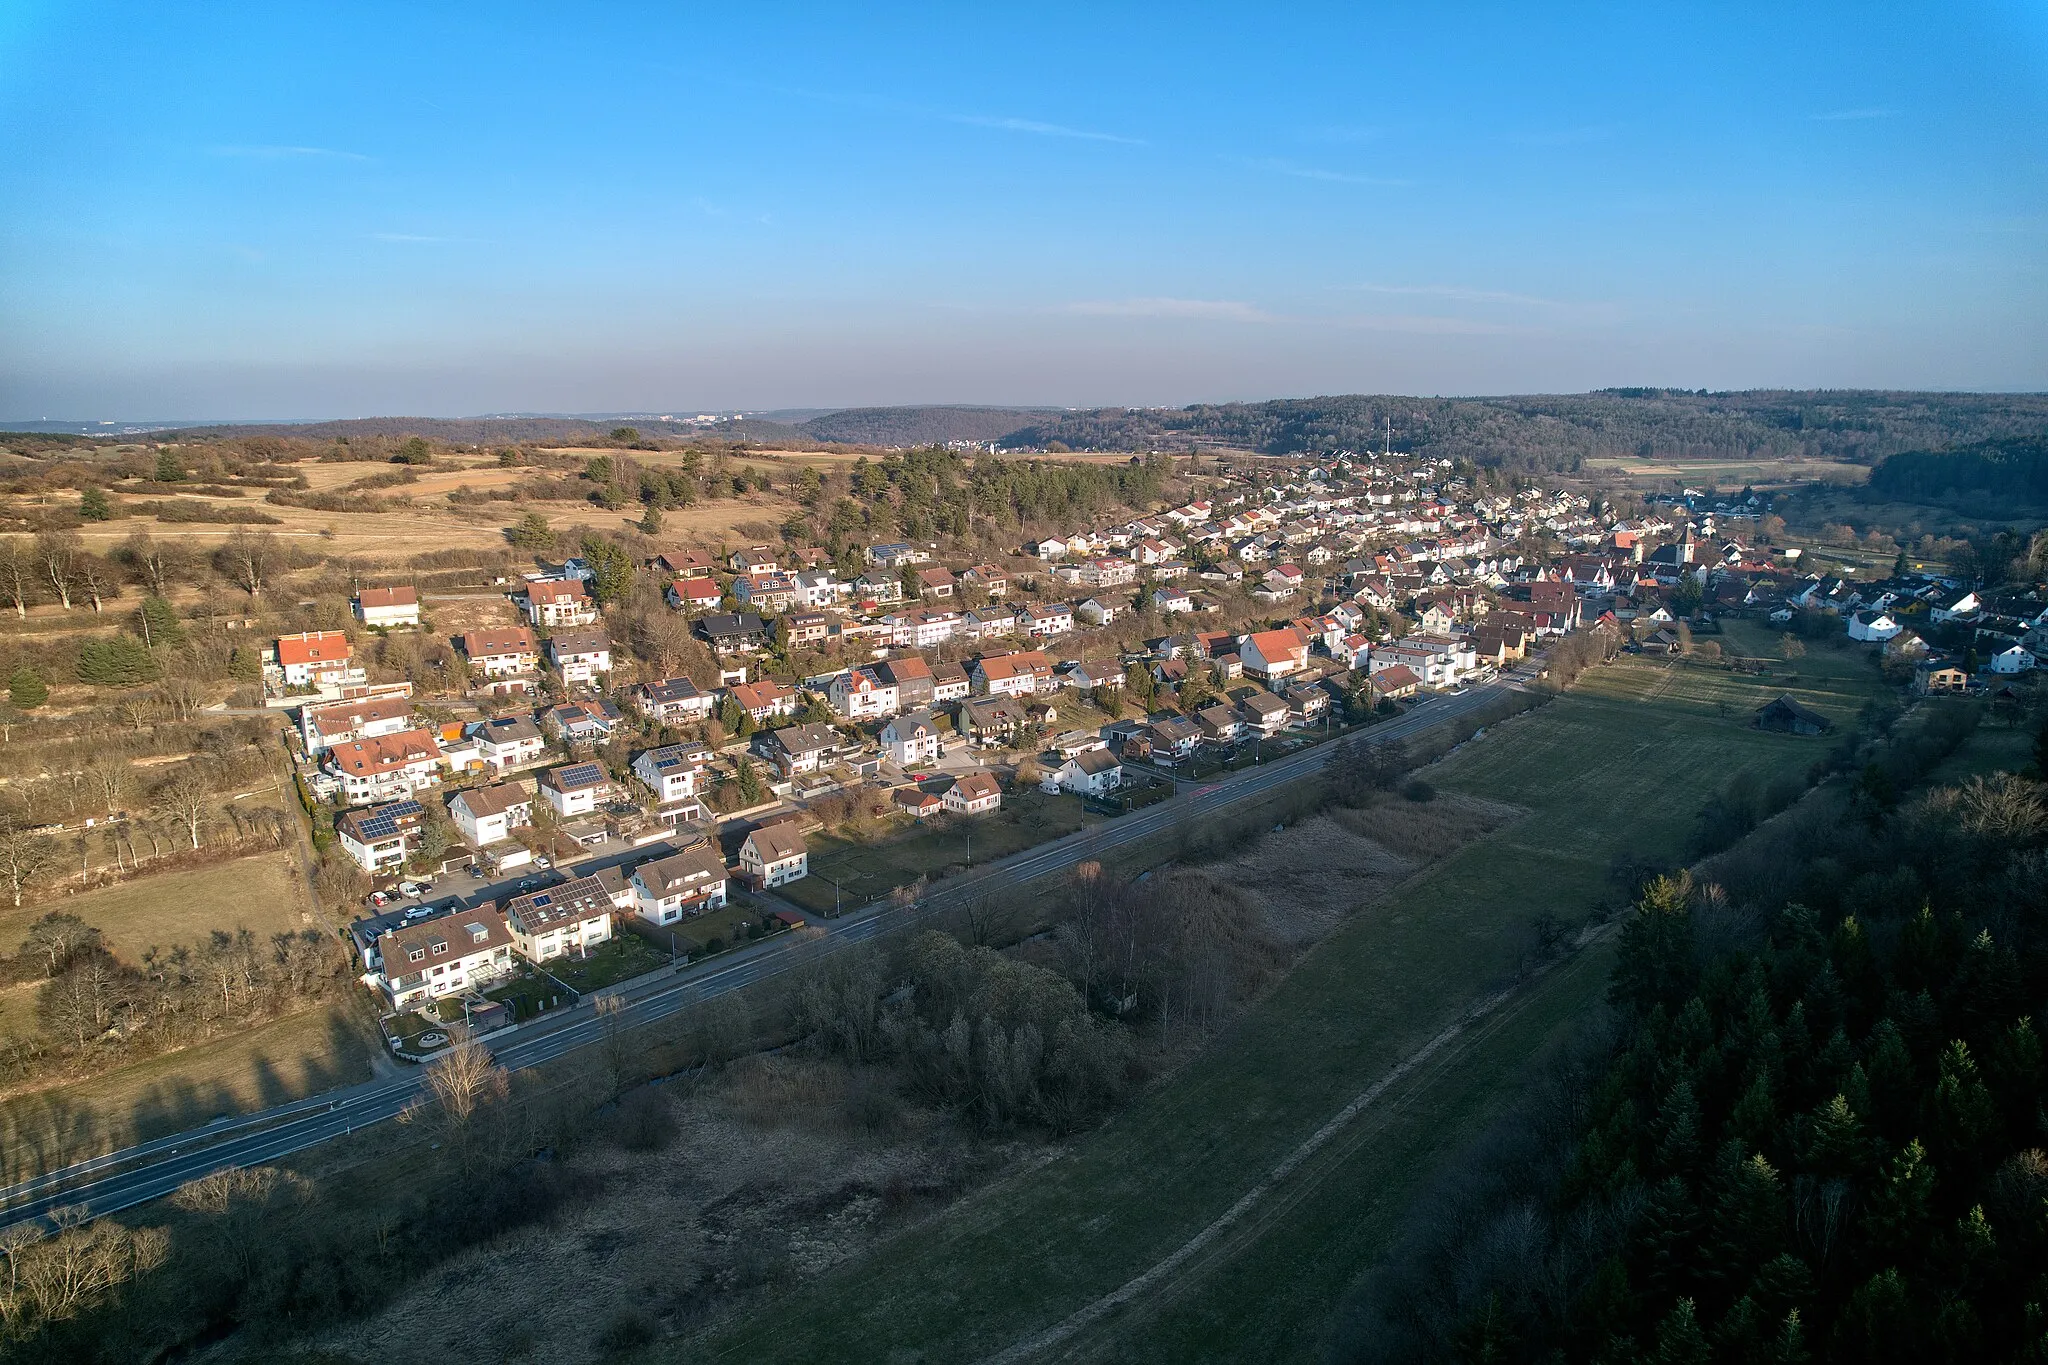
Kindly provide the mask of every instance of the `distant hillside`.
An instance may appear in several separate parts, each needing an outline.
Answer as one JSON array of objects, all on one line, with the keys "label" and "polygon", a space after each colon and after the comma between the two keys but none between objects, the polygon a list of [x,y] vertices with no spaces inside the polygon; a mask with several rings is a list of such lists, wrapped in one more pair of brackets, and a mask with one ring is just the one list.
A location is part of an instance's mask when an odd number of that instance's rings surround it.
[{"label": "distant hillside", "polygon": [[721,440],[784,448],[837,444],[907,447],[957,440],[995,441],[1007,447],[1132,451],[1210,446],[1273,454],[1378,449],[1389,425],[1396,450],[1514,468],[1568,472],[1595,458],[1642,457],[1694,460],[1815,458],[1871,464],[1899,455],[1952,450],[1981,443],[2048,439],[2048,394],[1956,394],[1873,391],[1763,391],[1715,393],[1654,389],[1618,389],[1586,394],[1437,399],[1383,395],[1349,395],[1156,409],[1106,408],[1075,412],[1027,408],[920,406],[836,409],[799,422],[754,417],[705,429],[650,420],[513,417],[460,419],[380,418],[305,424],[184,428],[182,435],[229,439],[271,435],[327,440],[350,436],[421,437],[454,443],[571,443],[605,435],[616,425],[633,425],[648,438]]},{"label": "distant hillside", "polygon": [[1987,439],[2048,435],[2048,395],[1933,394],[1866,391],[1762,391],[1722,394],[1634,388],[1577,395],[1444,399],[1354,395],[1155,410],[1098,409],[1035,423],[1005,436],[1004,444],[1128,450],[1211,444],[1273,453],[1378,448],[1390,419],[1395,449],[1512,467],[1570,470],[1590,458],[1633,456],[1700,459],[1827,458],[1869,463],[1895,453]]},{"label": "distant hillside", "polygon": [[800,429],[818,441],[904,446],[942,444],[951,441],[999,441],[1029,423],[1058,417],[1060,409],[923,406],[845,409],[805,421]]},{"label": "distant hillside", "polygon": [[1962,498],[2048,504],[2048,441],[2038,437],[1983,441],[1943,451],[1914,451],[1888,456],[1872,472],[1869,482],[1870,495],[1909,501],[1938,502]]}]

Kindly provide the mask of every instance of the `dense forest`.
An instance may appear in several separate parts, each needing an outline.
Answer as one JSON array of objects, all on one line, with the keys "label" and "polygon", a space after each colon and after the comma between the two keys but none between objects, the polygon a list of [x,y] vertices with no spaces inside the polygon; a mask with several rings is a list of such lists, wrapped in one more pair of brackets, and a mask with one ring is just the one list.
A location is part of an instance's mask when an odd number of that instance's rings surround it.
[{"label": "dense forest", "polygon": [[1832,391],[1764,391],[1708,394],[1674,390],[1632,389],[1577,395],[1441,399],[1359,395],[1153,410],[1105,409],[1071,415],[1022,429],[1005,438],[1006,444],[1106,449],[1173,448],[1202,443],[1273,453],[1379,449],[1390,420],[1395,450],[1516,468],[1573,470],[1588,458],[1636,456],[1683,459],[1813,458],[1871,462],[1897,452],[2000,437],[2037,436],[2048,429],[2048,396]]},{"label": "dense forest", "polygon": [[1934,502],[1965,496],[2039,504],[2048,502],[2048,439],[2036,436],[2030,438],[1992,439],[1942,451],[1912,451],[1889,456],[1873,470],[1868,484],[1873,494],[1899,500]]},{"label": "dense forest", "polygon": [[1412,1215],[1406,1241],[1365,1291],[1336,1355],[1345,1361],[1610,1361],[1729,1362],[2040,1361],[2048,1358],[2048,1080],[2036,1020],[2048,998],[2048,809],[2042,784],[2003,772],[1902,797],[1901,773],[1934,758],[1965,728],[1892,740],[1849,782],[1827,787],[1701,870],[1648,878],[1624,927],[1610,988],[1611,1032],[1558,1061],[1546,1083]]},{"label": "dense forest", "polygon": [[853,444],[906,445],[941,444],[951,441],[1003,441],[1027,422],[1057,420],[1059,410],[974,407],[923,407],[857,408],[826,414],[801,423],[800,431],[819,441]]}]

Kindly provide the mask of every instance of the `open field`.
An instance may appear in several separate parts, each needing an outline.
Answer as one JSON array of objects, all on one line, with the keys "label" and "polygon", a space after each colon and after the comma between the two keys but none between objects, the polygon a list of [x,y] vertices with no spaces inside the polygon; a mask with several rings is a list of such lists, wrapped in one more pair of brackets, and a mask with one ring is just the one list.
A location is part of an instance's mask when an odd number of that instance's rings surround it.
[{"label": "open field", "polygon": [[363,1001],[353,997],[204,1044],[150,1058],[94,1078],[0,1101],[0,1168],[10,1180],[93,1154],[202,1125],[220,1114],[250,1111],[367,1079],[377,1034]]},{"label": "open field", "polygon": [[[428,549],[501,549],[506,545],[504,530],[530,511],[539,511],[557,528],[584,524],[610,532],[636,525],[644,511],[637,503],[613,512],[588,502],[496,502],[457,507],[446,503],[444,494],[467,482],[488,488],[504,474],[527,476],[535,471],[491,468],[467,474],[428,475],[418,484],[376,491],[379,497],[414,497],[414,508],[379,512],[336,512],[270,504],[254,499],[192,498],[222,508],[257,509],[277,519],[277,524],[249,526],[247,530],[272,533],[285,541],[302,543],[309,553],[360,557],[373,562],[398,563]],[[745,523],[780,524],[797,504],[781,495],[754,492],[738,499],[713,500],[665,513],[664,535],[681,539],[730,536]],[[237,528],[224,524],[166,522],[140,515],[86,525],[78,531],[86,548],[104,555],[140,526],[159,539],[176,541],[209,550],[223,543]],[[366,465],[335,465],[360,477]]]},{"label": "open field", "polygon": [[[1946,758],[1927,778],[1930,786],[1958,784],[1970,778],[2002,771],[2031,776],[2033,770],[2035,729],[2023,726],[2008,726],[1997,719],[1995,713],[1987,712],[1983,721],[1958,750]],[[1928,705],[1950,705],[1955,703],[1936,700]]]},{"label": "open field", "polygon": [[51,902],[0,911],[0,946],[12,952],[36,918],[55,910],[75,915],[101,931],[110,949],[126,961],[135,962],[152,945],[167,950],[177,944],[195,944],[216,929],[231,931],[245,927],[264,940],[274,933],[301,930],[313,923],[311,902],[303,878],[293,870],[291,853],[279,850],[187,871],[169,872]]},{"label": "open field", "polygon": [[[1764,776],[1801,772],[1829,743],[1751,730],[1748,713],[1782,689],[1762,681],[1698,669],[1632,658],[1591,676],[1580,690],[1463,747],[1429,773],[1438,787],[1527,808],[1528,814],[1471,843],[1352,917],[1206,1053],[1044,1168],[1018,1177],[889,1242],[864,1260],[786,1294],[694,1349],[719,1360],[976,1360],[1046,1328],[1146,1271],[1209,1224],[1289,1151],[1513,972],[1528,919],[1547,911],[1574,921],[1617,893],[1608,873],[1618,855],[1673,858],[1683,846],[1707,787],[1744,768]],[[1596,949],[1555,970],[1396,1088],[1270,1196],[1289,1217],[1254,1217],[1142,1298],[1103,1319],[1044,1358],[1307,1360],[1320,1355],[1332,1309],[1383,1249],[1408,1193],[1505,1103],[1512,1077],[1601,995],[1605,957]],[[1830,714],[1851,715],[1878,686],[1869,667],[1811,686]]]},{"label": "open field", "polygon": [[1632,481],[1659,484],[1677,481],[1692,485],[1710,485],[1726,488],[1748,485],[1777,485],[1817,481],[1840,484],[1860,484],[1867,480],[1869,471],[1867,466],[1824,460],[1771,460],[1755,461],[1662,459],[1658,458],[1608,457],[1588,459],[1584,464],[1589,471],[1622,475]]}]

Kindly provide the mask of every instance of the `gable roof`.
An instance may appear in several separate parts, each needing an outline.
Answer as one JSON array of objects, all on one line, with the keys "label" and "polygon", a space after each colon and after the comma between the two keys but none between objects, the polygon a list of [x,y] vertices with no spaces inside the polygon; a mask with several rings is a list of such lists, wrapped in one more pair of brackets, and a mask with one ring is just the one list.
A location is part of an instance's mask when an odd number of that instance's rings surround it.
[{"label": "gable roof", "polygon": [[727,879],[726,863],[708,840],[698,840],[672,854],[643,864],[634,871],[634,876],[649,890],[660,896],[697,885],[707,885]]},{"label": "gable roof", "polygon": [[347,661],[351,656],[351,647],[345,633],[340,631],[324,631],[282,636],[277,640],[277,657],[279,665],[288,665],[318,662]]},{"label": "gable roof", "polygon": [[401,606],[418,606],[418,595],[415,587],[408,585],[393,587],[373,587],[360,589],[357,595],[358,605],[365,609]]},{"label": "gable roof", "polygon": [[513,654],[537,655],[539,651],[537,641],[530,628],[521,627],[469,631],[461,637],[463,653],[471,659],[496,655]]},{"label": "gable roof", "polygon": [[481,819],[506,812],[520,805],[530,805],[533,797],[521,784],[506,783],[461,791],[450,802],[460,802],[473,819]]},{"label": "gable roof", "polygon": [[748,834],[742,844],[752,844],[757,855],[764,864],[776,862],[806,853],[806,844],[792,822],[758,826]]}]

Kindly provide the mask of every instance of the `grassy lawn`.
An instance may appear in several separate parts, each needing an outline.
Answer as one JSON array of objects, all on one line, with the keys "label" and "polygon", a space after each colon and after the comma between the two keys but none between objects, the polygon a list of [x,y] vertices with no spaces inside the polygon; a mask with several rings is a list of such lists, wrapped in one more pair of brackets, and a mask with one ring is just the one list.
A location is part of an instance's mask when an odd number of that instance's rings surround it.
[{"label": "grassy lawn", "polygon": [[857,843],[826,835],[812,836],[809,877],[778,889],[781,895],[810,910],[829,913],[835,905],[834,882],[843,889],[842,907],[858,905],[907,883],[950,867],[965,867],[970,839],[975,866],[1072,833],[1105,817],[1086,810],[1080,799],[1070,795],[1049,796],[1033,788],[1006,792],[1002,807],[993,814],[906,827],[874,843]]},{"label": "grassy lawn", "polygon": [[[2000,771],[2031,774],[2036,730],[2023,726],[2006,726],[1989,713],[1960,749],[1942,762],[1929,777],[1933,785],[1948,785],[1962,782],[1973,776],[1985,776]],[[1934,705],[1954,704],[1936,700],[1928,703]]]},{"label": "grassy lawn", "polygon": [[231,1037],[148,1059],[92,1079],[0,1100],[0,1146],[10,1178],[109,1149],[203,1124],[220,1114],[248,1112],[369,1078],[371,1054],[381,1045],[363,1002],[353,1000],[293,1015]]},{"label": "grassy lawn", "polygon": [[534,973],[524,973],[514,979],[484,992],[486,999],[507,1004],[512,1008],[514,1022],[523,1022],[545,1011],[551,1000],[567,1004],[569,999],[555,983]]},{"label": "grassy lawn", "polygon": [[10,951],[20,943],[34,920],[55,909],[74,914],[101,930],[111,950],[126,961],[137,961],[151,945],[167,949],[204,940],[211,931],[247,927],[261,939],[278,932],[299,930],[309,925],[310,904],[304,883],[292,870],[288,852],[277,851],[186,871],[171,872],[47,903],[0,911],[0,946]]},{"label": "grassy lawn", "polygon": [[623,934],[604,943],[580,961],[570,958],[555,958],[544,964],[546,971],[579,992],[587,993],[645,973],[668,964],[670,958],[633,934]]},{"label": "grassy lawn", "polygon": [[[1531,814],[1456,852],[1387,899],[1362,909],[1196,1061],[1050,1163],[973,1198],[690,1349],[691,1360],[972,1361],[1052,1324],[1151,1267],[1218,1216],[1310,1133],[1486,993],[1512,967],[1517,927],[1542,910],[1577,919],[1613,891],[1608,871],[1619,854],[1677,857],[1694,825],[1696,802],[1673,798],[1675,776],[1801,773],[1831,742],[1752,730],[1749,713],[1784,689],[1778,680],[1634,658],[1594,672],[1571,694],[1468,745],[1429,773],[1437,785],[1527,807]],[[1389,1093],[1310,1163],[1276,1188],[1254,1216],[1167,1283],[1044,1357],[1132,1361],[1320,1359],[1334,1308],[1382,1253],[1410,1192],[1496,1112],[1526,1062],[1603,992],[1606,954],[1595,949],[1549,975]],[[1848,718],[1879,685],[1867,661],[1860,672],[1802,669],[1803,701]]]}]

